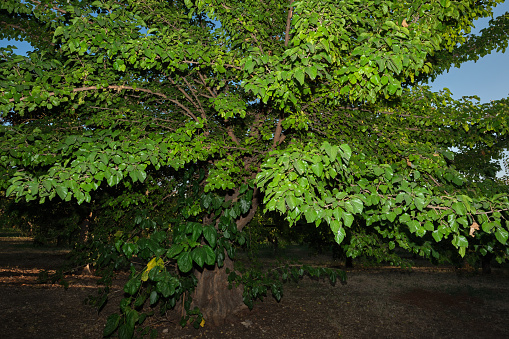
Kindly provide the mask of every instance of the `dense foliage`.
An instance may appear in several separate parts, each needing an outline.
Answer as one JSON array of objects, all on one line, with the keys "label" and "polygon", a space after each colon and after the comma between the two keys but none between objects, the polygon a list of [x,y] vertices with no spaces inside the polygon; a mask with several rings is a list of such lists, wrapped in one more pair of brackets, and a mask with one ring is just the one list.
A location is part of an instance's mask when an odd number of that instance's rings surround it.
[{"label": "dense foliage", "polygon": [[[488,16],[499,1],[383,1],[379,0],[235,1],[203,0],[170,1],[148,0],[109,1],[7,0],[0,5],[0,37],[27,40],[36,48],[28,57],[17,55],[11,46],[0,50],[0,107],[2,123],[0,134],[1,186],[8,198],[46,204],[61,200],[81,209],[90,236],[84,238],[84,259],[108,271],[129,267],[131,272],[119,315],[110,316],[104,335],[118,331],[119,337],[129,337],[157,305],[162,313],[177,306],[188,311],[182,321],[219,323],[233,311],[270,291],[279,300],[282,281],[305,274],[328,275],[334,282],[338,272],[323,268],[286,266],[273,270],[234,267],[235,251],[248,240],[244,229],[258,210],[280,212],[291,226],[297,223],[330,226],[334,239],[351,256],[368,255],[398,263],[395,247],[437,260],[453,250],[460,255],[493,255],[501,262],[508,258],[508,186],[493,176],[497,168],[486,164],[501,157],[509,130],[507,99],[480,105],[472,97],[454,101],[448,92],[434,93],[421,84],[449,67],[507,46],[507,14],[492,21],[492,27],[477,38],[467,35],[475,18]],[[460,149],[460,162],[450,150]]]}]

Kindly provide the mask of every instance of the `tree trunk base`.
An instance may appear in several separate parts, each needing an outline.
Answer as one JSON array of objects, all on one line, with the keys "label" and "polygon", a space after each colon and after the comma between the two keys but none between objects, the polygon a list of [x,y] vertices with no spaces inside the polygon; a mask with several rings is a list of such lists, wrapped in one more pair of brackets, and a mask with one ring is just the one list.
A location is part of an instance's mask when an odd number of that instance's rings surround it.
[{"label": "tree trunk base", "polygon": [[192,307],[197,306],[202,313],[206,324],[216,326],[222,325],[230,316],[248,307],[243,303],[242,292],[242,288],[238,287],[228,288],[228,275],[226,272],[226,267],[233,271],[233,263],[228,257],[223,267],[219,268],[216,266],[212,269],[205,268],[200,271],[196,271],[195,275],[198,279],[198,284],[194,293]]}]

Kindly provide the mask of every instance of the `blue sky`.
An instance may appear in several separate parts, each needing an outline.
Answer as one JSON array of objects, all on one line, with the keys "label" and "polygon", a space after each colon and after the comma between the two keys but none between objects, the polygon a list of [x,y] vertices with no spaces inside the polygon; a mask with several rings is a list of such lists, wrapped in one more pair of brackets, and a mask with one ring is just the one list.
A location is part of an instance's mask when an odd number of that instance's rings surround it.
[{"label": "blue sky", "polygon": [[[458,99],[464,96],[478,95],[483,103],[504,98],[509,97],[509,49],[502,53],[492,53],[480,59],[476,62],[470,61],[462,64],[460,68],[451,68],[448,72],[441,75],[430,85],[434,91],[438,91],[444,87],[449,89],[452,93],[454,98]],[[499,16],[509,11],[509,2],[505,2],[497,6],[494,11],[494,17]],[[471,33],[477,34],[483,28],[487,26],[490,19],[480,19],[475,22],[476,27]]]}]

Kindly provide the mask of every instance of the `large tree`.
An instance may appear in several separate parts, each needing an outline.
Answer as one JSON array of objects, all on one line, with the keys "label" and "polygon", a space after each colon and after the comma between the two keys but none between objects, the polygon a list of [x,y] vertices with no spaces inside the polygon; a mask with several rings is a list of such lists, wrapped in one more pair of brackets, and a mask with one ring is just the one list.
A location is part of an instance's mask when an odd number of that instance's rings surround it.
[{"label": "large tree", "polygon": [[[234,271],[235,246],[245,244],[244,229],[261,205],[265,211],[279,211],[292,225],[301,220],[312,225],[326,223],[351,257],[364,253],[392,259],[397,246],[430,258],[440,258],[443,248],[450,246],[462,256],[470,252],[495,254],[500,262],[508,258],[507,187],[501,183],[490,186],[489,195],[483,187],[483,176],[470,177],[469,168],[455,165],[451,147],[478,149],[499,158],[509,128],[507,100],[481,105],[469,99],[453,100],[448,93],[433,93],[422,83],[454,65],[507,46],[507,14],[492,22],[492,29],[475,38],[467,35],[475,18],[489,16],[496,1],[383,1],[379,0],[233,1],[208,0],[162,1],[158,0],[100,1],[55,0],[6,0],[0,6],[1,37],[28,40],[35,49],[28,57],[16,55],[12,48],[0,48],[0,85],[2,184],[7,196],[43,203],[56,198],[100,210],[112,220],[121,220],[120,212],[139,211],[129,227],[112,223],[103,227],[105,247],[126,259],[144,260],[142,268],[135,268],[125,289],[129,296],[120,305],[125,318],[110,317],[106,334],[118,328],[122,336],[130,336],[135,323],[143,321],[139,311],[145,303],[174,307],[181,299],[190,314],[197,314],[190,305],[198,306],[205,320],[217,323],[270,288],[280,298],[280,286]],[[193,305],[186,297],[193,288]]]}]

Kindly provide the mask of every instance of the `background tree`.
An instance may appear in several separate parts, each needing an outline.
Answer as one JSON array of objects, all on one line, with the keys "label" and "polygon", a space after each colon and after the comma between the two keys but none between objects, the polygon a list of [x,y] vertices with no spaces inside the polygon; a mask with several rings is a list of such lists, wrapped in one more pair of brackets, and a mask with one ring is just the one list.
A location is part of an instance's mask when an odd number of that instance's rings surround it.
[{"label": "background tree", "polygon": [[[112,211],[102,210],[100,217],[119,211],[126,214],[138,204],[157,206],[127,220],[127,224],[107,223],[97,263],[109,256],[135,262],[121,307],[122,316],[112,315],[104,331],[107,335],[118,329],[120,337],[131,337],[136,323],[142,324],[150,305],[159,305],[161,312],[181,304],[198,325],[204,320],[216,323],[269,290],[279,300],[282,286],[274,271],[248,275],[234,269],[235,248],[246,243],[244,229],[262,203],[265,211],[279,211],[291,225],[304,218],[307,223],[327,223],[338,244],[350,233],[349,256],[367,253],[390,259],[396,246],[429,258],[441,258],[440,244],[450,244],[462,256],[471,250],[493,252],[492,242],[499,243],[502,250],[496,253],[498,261],[507,260],[508,227],[506,221],[508,205],[506,186],[495,187],[502,194],[488,195],[454,167],[451,146],[491,145],[508,132],[506,101],[483,106],[467,100],[454,100],[446,93],[433,93],[419,83],[461,59],[449,54],[468,43],[466,36],[475,18],[488,16],[497,1],[281,1],[228,1],[210,0],[165,2],[153,0],[108,1],[10,0],[1,3],[4,37],[19,36],[34,43],[37,50],[28,57],[16,56],[10,47],[1,49],[0,86],[2,184],[8,196],[42,203],[53,199],[94,205],[111,187],[117,192],[109,198]],[[508,35],[499,34],[499,43],[489,46],[505,48]],[[158,217],[157,210],[175,207],[175,213]],[[504,29],[504,19],[492,22],[496,29]],[[290,269],[279,271],[283,280],[293,273]],[[304,270],[294,269],[296,277]]]}]

